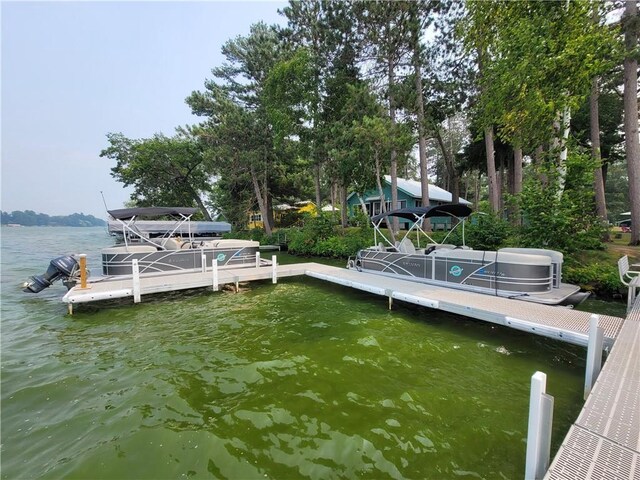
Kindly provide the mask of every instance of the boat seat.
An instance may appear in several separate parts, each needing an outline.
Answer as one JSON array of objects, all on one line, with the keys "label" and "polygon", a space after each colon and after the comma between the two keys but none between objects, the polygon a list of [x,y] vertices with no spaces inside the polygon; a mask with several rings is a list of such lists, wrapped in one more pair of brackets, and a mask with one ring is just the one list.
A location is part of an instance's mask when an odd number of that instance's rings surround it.
[{"label": "boat seat", "polygon": [[398,246],[398,250],[400,253],[411,254],[416,254],[416,250],[415,247],[409,238],[405,237],[399,244]]},{"label": "boat seat", "polygon": [[456,247],[455,245],[451,244],[443,244],[431,243],[426,246],[425,250],[425,254],[427,254],[428,255],[437,250],[453,250],[457,248],[459,249],[470,250],[470,247]]},{"label": "boat seat", "polygon": [[168,238],[163,244],[164,248],[167,250],[179,250],[181,246],[181,243],[180,243],[176,240],[172,238]]}]

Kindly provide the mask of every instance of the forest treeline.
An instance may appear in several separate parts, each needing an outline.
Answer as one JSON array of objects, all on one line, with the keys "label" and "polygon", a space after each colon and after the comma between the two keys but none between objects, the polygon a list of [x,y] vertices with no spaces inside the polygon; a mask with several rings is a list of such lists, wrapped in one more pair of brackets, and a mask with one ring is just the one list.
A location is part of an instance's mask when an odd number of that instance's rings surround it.
[{"label": "forest treeline", "polygon": [[1,212],[1,224],[6,225],[11,224],[25,226],[60,226],[83,227],[105,226],[106,222],[91,215],[85,215],[81,213],[75,213],[65,216],[50,216],[46,214],[39,213],[29,210],[24,211]]},{"label": "forest treeline", "polygon": [[[138,206],[161,205],[199,206],[206,218],[216,209],[236,225],[246,224],[249,212],[261,211],[266,235],[272,234],[274,205],[312,198],[318,206],[328,203],[341,206],[341,225],[348,226],[346,195],[376,189],[383,198],[382,177],[391,177],[391,205],[397,205],[397,177],[414,178],[422,182],[423,205],[428,202],[428,180],[474,203],[474,207],[506,220],[519,231],[524,243],[551,246],[564,239],[606,240],[606,221],[630,208],[634,225],[640,225],[640,149],[638,142],[637,62],[639,25],[636,1],[482,1],[428,0],[384,2],[344,1],[292,2],[281,11],[288,24],[284,27],[255,23],[248,33],[228,40],[221,49],[226,61],[213,67],[204,87],[189,94],[185,101],[202,122],[177,128],[175,135],[131,140],[121,133],[108,133],[108,145],[100,154],[113,162],[112,177],[133,188],[132,202]],[[636,226],[630,242],[640,244],[639,230]]]}]

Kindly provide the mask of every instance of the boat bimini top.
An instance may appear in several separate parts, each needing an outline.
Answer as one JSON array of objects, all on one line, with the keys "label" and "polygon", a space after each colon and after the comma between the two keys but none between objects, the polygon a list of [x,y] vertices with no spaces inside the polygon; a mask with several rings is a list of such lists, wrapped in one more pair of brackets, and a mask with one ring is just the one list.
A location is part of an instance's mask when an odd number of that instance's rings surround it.
[{"label": "boat bimini top", "polygon": [[[458,219],[462,227],[462,238],[463,246],[465,245],[464,228],[464,220],[473,213],[469,206],[461,204],[446,204],[442,205],[429,207],[415,207],[398,209],[385,212],[376,215],[371,218],[372,223],[374,227],[374,239],[376,246],[378,243],[377,235],[379,235],[391,246],[396,248],[409,242],[408,236],[414,229],[417,234],[418,249],[420,247],[420,232],[433,244],[438,244],[438,242],[434,241],[429,234],[422,229],[422,223],[425,218],[438,217],[450,217]],[[394,245],[382,232],[380,227],[387,217],[398,217],[412,221],[413,223],[398,245]],[[442,242],[443,245],[446,240],[457,227],[457,225],[449,231]]]},{"label": "boat bimini top", "polygon": [[[190,226],[190,222],[192,215],[199,211],[197,208],[175,207],[142,207],[138,208],[130,208],[113,210],[109,210],[108,213],[119,225],[122,229],[123,240],[126,247],[131,236],[158,247],[161,251],[167,249],[167,244],[171,238],[176,235],[176,232],[184,233],[183,225],[186,226],[186,232],[190,240],[192,240],[192,234]],[[136,225],[137,218],[152,218],[165,217],[167,216],[175,219],[175,223],[172,228],[166,230],[166,233],[155,241],[147,236]]]}]

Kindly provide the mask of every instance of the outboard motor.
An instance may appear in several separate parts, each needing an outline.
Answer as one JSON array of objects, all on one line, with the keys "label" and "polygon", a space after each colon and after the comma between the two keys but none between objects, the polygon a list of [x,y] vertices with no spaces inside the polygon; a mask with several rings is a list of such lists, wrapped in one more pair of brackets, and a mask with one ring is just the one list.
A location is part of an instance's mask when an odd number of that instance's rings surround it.
[{"label": "outboard motor", "polygon": [[69,256],[61,256],[51,260],[50,264],[46,272],[42,275],[30,276],[29,281],[25,282],[23,291],[29,293],[38,293],[49,286],[54,282],[60,278],[67,279],[74,276],[78,269],[78,264],[76,260],[73,256],[67,255]]}]

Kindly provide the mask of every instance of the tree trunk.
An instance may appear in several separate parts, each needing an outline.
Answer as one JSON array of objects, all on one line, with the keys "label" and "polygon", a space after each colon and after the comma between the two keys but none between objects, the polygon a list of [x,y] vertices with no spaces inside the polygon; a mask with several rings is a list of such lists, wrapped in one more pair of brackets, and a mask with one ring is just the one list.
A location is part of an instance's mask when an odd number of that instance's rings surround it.
[{"label": "tree trunk", "polygon": [[[523,173],[523,153],[521,147],[516,147],[514,150],[513,175],[513,195],[517,198],[522,191]],[[518,226],[521,225],[521,218],[519,209],[517,205],[514,209],[512,221],[514,225]]]},{"label": "tree trunk", "polygon": [[436,128],[434,133],[444,159],[449,179],[449,184],[452,195],[452,203],[459,203],[459,182],[454,160],[453,153],[446,147],[439,128]]},{"label": "tree trunk", "polygon": [[[452,196],[451,203],[459,203],[459,182],[457,172],[455,167],[453,153],[447,149],[442,137],[439,127],[436,127],[434,133],[444,159],[449,181],[449,186]],[[452,216],[452,226],[457,225],[457,218]]]},{"label": "tree trunk", "polygon": [[495,153],[494,146],[493,127],[491,126],[485,128],[485,144],[487,163],[487,172],[489,191],[489,201],[492,212],[496,214],[499,212],[500,198],[501,197],[495,165]]},{"label": "tree trunk", "polygon": [[482,175],[480,170],[478,170],[477,175],[475,180],[474,193],[474,204],[476,211],[478,210],[478,206],[480,199],[480,193],[481,175]]},{"label": "tree trunk", "polygon": [[[379,158],[378,154],[376,152],[375,157],[376,179],[380,200],[380,212],[385,214],[386,210],[386,203],[385,199],[384,192],[381,181],[381,170]],[[388,229],[390,234],[392,243],[395,244],[395,233],[393,229],[389,224],[389,218],[386,219]],[[372,216],[374,216],[374,210],[372,207]]]},{"label": "tree trunk", "polygon": [[366,208],[366,204],[365,204],[363,199],[362,199],[361,195],[357,195],[361,208],[363,214],[368,217],[369,215]]},{"label": "tree trunk", "polygon": [[316,206],[319,212],[322,206],[321,203],[322,199],[321,198],[321,187],[320,183],[321,171],[321,167],[320,163],[316,163],[314,167],[315,179],[315,190]]},{"label": "tree trunk", "polygon": [[[381,181],[381,169],[379,157],[378,153],[376,151],[375,156],[376,182],[377,184],[380,200],[380,213],[386,212],[386,204],[385,199],[384,192]],[[372,216],[375,215],[375,211],[372,207]]]},{"label": "tree trunk", "polygon": [[342,228],[346,228],[348,225],[347,199],[347,187],[343,185],[339,186],[341,201],[341,224]]},{"label": "tree trunk", "polygon": [[337,185],[336,184],[334,180],[332,180],[331,185],[331,206],[335,208],[338,203]]},{"label": "tree trunk", "polygon": [[534,164],[538,164],[542,162],[542,157],[544,153],[544,147],[540,144],[535,150],[533,157],[533,160]]},{"label": "tree trunk", "polygon": [[[415,81],[416,105],[416,110],[418,130],[419,169],[420,173],[421,193],[421,200],[422,206],[426,208],[430,206],[429,196],[428,167],[426,149],[425,119],[424,108],[423,87],[422,83],[419,32],[416,24],[413,37],[414,47],[413,57]],[[422,225],[422,229],[427,232],[431,232],[431,223],[429,218],[425,218]]]},{"label": "tree trunk", "polygon": [[565,187],[567,171],[566,165],[566,161],[568,154],[568,148],[567,143],[570,127],[571,113],[569,107],[565,106],[563,109],[562,113],[558,112],[556,121],[554,121],[555,138],[553,144],[558,156],[556,170],[558,174],[558,182],[556,194],[557,199],[561,199]]},{"label": "tree trunk", "polygon": [[497,175],[498,179],[497,181],[498,185],[498,191],[500,192],[500,196],[498,198],[498,210],[502,212],[504,209],[504,195],[501,193],[504,192],[504,155],[499,153],[498,158],[498,171]]},{"label": "tree trunk", "polygon": [[[389,111],[390,119],[393,126],[396,124],[396,111],[395,100],[393,92],[393,88],[395,83],[394,70],[394,64],[391,52],[388,61],[388,67]],[[396,209],[398,201],[397,180],[397,152],[394,147],[391,152],[390,161],[391,191],[391,210]],[[391,225],[392,235],[399,231],[398,217],[391,217]]]},{"label": "tree trunk", "polygon": [[271,225],[269,221],[269,217],[266,203],[264,200],[261,190],[258,178],[253,165],[251,165],[250,170],[252,182],[254,189],[254,193],[256,197],[263,221],[265,232],[268,236],[272,236],[272,230]]},{"label": "tree trunk", "polygon": [[638,125],[638,117],[637,84],[638,80],[637,76],[638,62],[635,55],[638,41],[638,6],[636,0],[626,0],[626,6],[623,21],[625,37],[626,56],[624,60],[624,112],[625,146],[629,185],[629,193],[631,212],[631,245],[640,245],[640,143]]},{"label": "tree trunk", "polygon": [[[596,211],[598,216],[605,225],[607,221],[607,213],[604,184],[603,175],[601,165],[600,136],[599,113],[599,106],[598,102],[599,96],[598,80],[595,77],[592,81],[592,86],[590,98],[590,133],[592,148],[592,157],[597,163],[594,173],[594,185],[596,205]],[[604,241],[609,241],[608,229],[603,238]]]},{"label": "tree trunk", "polygon": [[194,199],[199,208],[203,214],[205,218],[206,221],[212,221],[212,218],[197,192],[194,191]]}]

